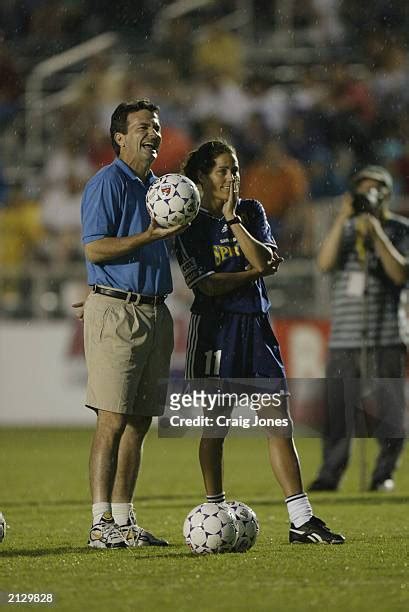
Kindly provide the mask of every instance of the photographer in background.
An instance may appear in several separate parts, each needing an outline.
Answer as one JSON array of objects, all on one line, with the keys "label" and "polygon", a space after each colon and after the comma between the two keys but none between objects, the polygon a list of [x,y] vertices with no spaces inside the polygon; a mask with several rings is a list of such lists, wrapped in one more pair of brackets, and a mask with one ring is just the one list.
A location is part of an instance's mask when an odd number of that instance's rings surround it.
[{"label": "photographer in background", "polygon": [[[328,394],[327,401],[327,421],[323,441],[323,464],[316,479],[309,487],[310,491],[336,491],[349,458],[352,435],[363,435],[358,423],[364,419],[366,427],[366,435],[370,435],[370,422],[377,410],[378,427],[373,430],[380,445],[380,451],[372,475],[370,491],[394,490],[393,474],[403,447],[404,383],[406,350],[399,333],[398,312],[401,292],[408,278],[409,221],[390,212],[388,208],[393,188],[392,176],[383,168],[378,166],[367,166],[353,178],[351,193],[345,194],[341,208],[319,252],[318,265],[323,272],[332,272],[332,322],[326,373]],[[380,379],[389,379],[387,391],[375,389]]]}]

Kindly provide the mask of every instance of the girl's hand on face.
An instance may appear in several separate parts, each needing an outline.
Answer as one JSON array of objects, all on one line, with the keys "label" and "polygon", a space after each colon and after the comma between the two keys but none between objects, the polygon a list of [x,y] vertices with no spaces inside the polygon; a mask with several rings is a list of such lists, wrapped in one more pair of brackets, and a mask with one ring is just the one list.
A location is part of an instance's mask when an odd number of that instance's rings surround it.
[{"label": "girl's hand on face", "polygon": [[234,176],[230,184],[229,195],[228,199],[223,206],[222,212],[226,219],[228,220],[234,217],[238,200],[239,194],[240,179],[239,176]]}]

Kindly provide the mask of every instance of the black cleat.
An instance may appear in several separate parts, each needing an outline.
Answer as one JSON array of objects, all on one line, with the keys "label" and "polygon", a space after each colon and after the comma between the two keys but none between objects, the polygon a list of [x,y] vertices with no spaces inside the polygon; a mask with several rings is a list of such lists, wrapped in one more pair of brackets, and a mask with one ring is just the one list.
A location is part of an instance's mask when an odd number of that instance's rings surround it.
[{"label": "black cleat", "polygon": [[308,492],[332,492],[337,490],[337,484],[317,478],[317,479],[312,482],[307,489]]},{"label": "black cleat", "polygon": [[392,478],[388,478],[383,480],[373,481],[372,482],[370,486],[369,491],[373,491],[392,492],[395,488],[395,484]]},{"label": "black cleat", "polygon": [[343,535],[331,532],[322,520],[317,517],[313,516],[310,520],[298,528],[295,528],[294,524],[291,524],[289,534],[289,542],[297,544],[342,544],[346,541]]}]

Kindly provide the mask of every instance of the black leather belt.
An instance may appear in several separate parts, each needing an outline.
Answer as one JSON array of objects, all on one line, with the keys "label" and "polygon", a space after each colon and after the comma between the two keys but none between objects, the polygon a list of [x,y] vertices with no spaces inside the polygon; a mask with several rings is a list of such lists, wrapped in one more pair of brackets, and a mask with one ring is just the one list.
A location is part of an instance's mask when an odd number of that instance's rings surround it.
[{"label": "black leather belt", "polygon": [[167,295],[151,296],[146,296],[136,293],[102,287],[95,284],[92,288],[93,292],[108,296],[114,298],[125,300],[128,300],[128,302],[140,304],[147,304],[156,306],[164,303]]}]

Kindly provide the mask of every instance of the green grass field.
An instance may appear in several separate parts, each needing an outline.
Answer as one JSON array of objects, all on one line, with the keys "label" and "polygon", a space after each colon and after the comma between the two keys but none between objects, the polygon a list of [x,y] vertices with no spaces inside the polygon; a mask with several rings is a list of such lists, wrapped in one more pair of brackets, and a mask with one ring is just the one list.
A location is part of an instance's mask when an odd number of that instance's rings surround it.
[{"label": "green grass field", "polygon": [[[146,442],[143,466],[136,497],[136,505],[139,521],[143,526],[169,539],[172,545],[166,549],[141,549],[106,551],[89,550],[86,545],[90,520],[90,506],[87,477],[87,461],[92,432],[85,430],[4,430],[0,432],[1,497],[0,506],[10,524],[7,537],[0,548],[0,592],[53,593],[56,599],[54,609],[75,612],[85,610],[104,612],[128,610],[157,611],[298,611],[318,610],[379,611],[409,610],[409,531],[408,510],[409,492],[408,451],[404,455],[395,493],[358,494],[358,462],[356,452],[340,493],[310,495],[316,513],[348,537],[344,547],[287,545],[288,531],[287,515],[280,492],[269,470],[265,441],[261,438],[227,440],[225,456],[226,489],[230,498],[240,499],[254,508],[260,521],[261,532],[256,546],[248,553],[197,557],[191,554],[183,541],[181,530],[186,513],[204,498],[198,464],[196,439],[159,439],[154,431]],[[297,440],[305,481],[312,479],[319,457],[318,440]],[[375,444],[368,441],[368,457],[373,460]],[[46,607],[39,604],[13,604],[19,608]]]}]

